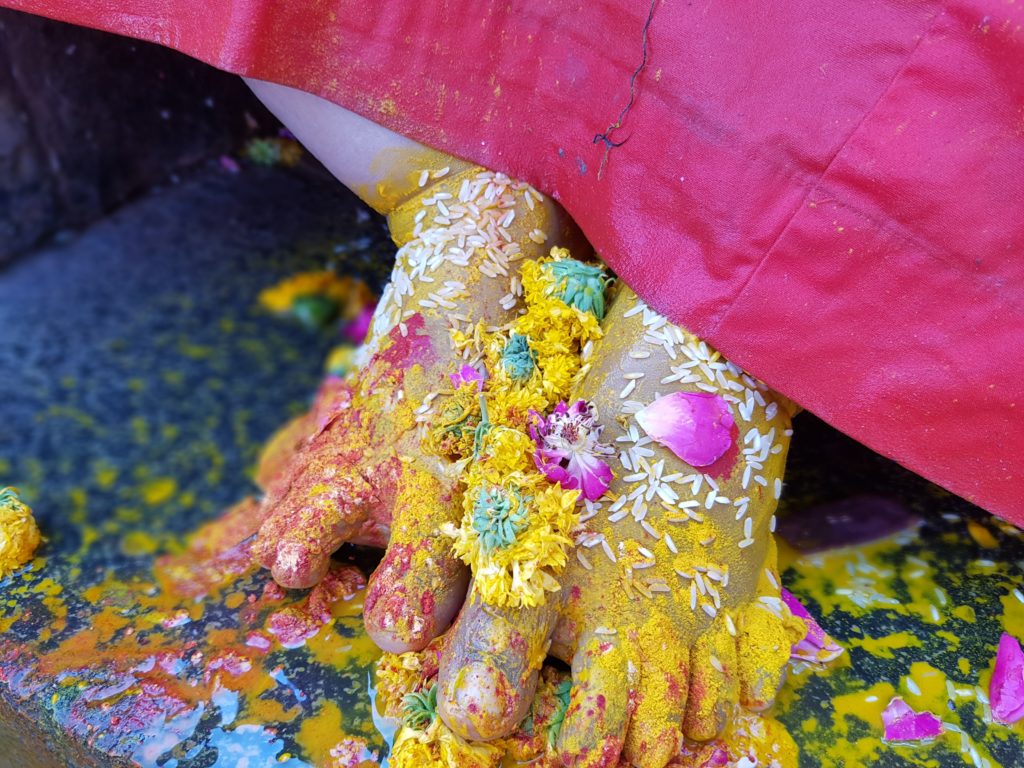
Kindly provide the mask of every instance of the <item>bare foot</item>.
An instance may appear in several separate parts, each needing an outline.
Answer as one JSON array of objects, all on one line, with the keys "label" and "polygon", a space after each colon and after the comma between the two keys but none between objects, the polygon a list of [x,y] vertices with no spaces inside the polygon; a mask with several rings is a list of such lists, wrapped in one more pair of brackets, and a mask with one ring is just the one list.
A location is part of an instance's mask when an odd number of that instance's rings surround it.
[{"label": "bare foot", "polygon": [[[536,608],[500,608],[474,595],[448,641],[439,676],[439,711],[449,726],[463,737],[490,739],[511,733],[528,710],[545,650],[573,666],[570,703],[557,744],[565,765],[616,766],[620,753],[636,766],[661,768],[678,752],[684,735],[695,740],[712,739],[724,727],[726,714],[737,702],[755,711],[771,704],[793,643],[803,631],[780,602],[773,530],[790,433],[790,405],[723,359],[717,352],[651,310],[623,286],[604,321],[605,338],[592,350],[591,367],[574,394],[593,405],[597,420],[584,417],[560,435],[579,451],[595,453],[586,433],[615,447],[616,456],[607,457],[616,478],[601,500],[586,503],[572,556],[560,577],[561,590]],[[674,451],[650,438],[673,444]]]},{"label": "bare foot", "polygon": [[[416,172],[409,181],[416,193],[396,205],[389,218],[394,239],[400,248],[392,278],[377,308],[369,340],[361,353],[365,365],[352,381],[333,387],[311,417],[287,430],[266,460],[268,518],[259,534],[255,554],[284,587],[309,587],[327,571],[331,554],[345,541],[389,548],[371,582],[366,602],[366,627],[383,649],[394,651],[421,648],[446,628],[463,602],[468,579],[466,569],[451,553],[449,541],[437,535],[440,526],[459,517],[458,499],[454,497],[456,473],[444,455],[427,455],[421,450],[427,422],[434,418],[440,393],[454,390],[450,374],[460,367],[450,339],[453,332],[470,331],[479,320],[486,326],[501,325],[513,317],[519,261],[543,254],[560,236],[561,219],[555,205],[528,186],[474,166]],[[465,414],[457,426],[471,431],[473,414]],[[304,430],[312,431],[308,438],[294,438]]]}]

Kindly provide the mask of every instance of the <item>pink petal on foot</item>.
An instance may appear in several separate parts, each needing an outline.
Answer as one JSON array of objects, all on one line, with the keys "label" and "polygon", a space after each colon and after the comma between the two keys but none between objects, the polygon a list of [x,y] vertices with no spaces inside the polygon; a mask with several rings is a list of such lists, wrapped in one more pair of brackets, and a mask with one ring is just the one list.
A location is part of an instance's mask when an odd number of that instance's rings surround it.
[{"label": "pink petal on foot", "polygon": [[636,420],[652,439],[668,448],[680,458],[695,467],[709,466],[726,453],[732,444],[730,432],[734,422],[728,403],[720,396],[710,393],[676,392],[657,399],[636,414]]},{"label": "pink petal on foot", "polygon": [[799,600],[786,589],[781,588],[781,598],[793,615],[803,621],[807,628],[806,636],[793,646],[791,650],[791,659],[806,661],[824,664],[833,660],[843,653],[843,648],[833,641],[809,613]]},{"label": "pink petal on foot", "polygon": [[1018,640],[1004,632],[1000,638],[993,675],[989,687],[989,695],[993,718],[998,722],[1009,725],[1024,718],[1024,653]]},{"label": "pink petal on foot", "polygon": [[894,697],[882,713],[882,718],[884,726],[884,740],[889,741],[917,741],[934,738],[942,734],[943,730],[942,721],[935,715],[930,712],[917,713],[899,697]]}]

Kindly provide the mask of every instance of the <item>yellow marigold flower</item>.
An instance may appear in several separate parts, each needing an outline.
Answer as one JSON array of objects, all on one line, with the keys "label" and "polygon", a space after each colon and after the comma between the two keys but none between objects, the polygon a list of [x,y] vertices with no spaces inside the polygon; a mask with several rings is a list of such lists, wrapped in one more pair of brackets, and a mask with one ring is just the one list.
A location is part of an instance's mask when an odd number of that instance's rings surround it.
[{"label": "yellow marigold flower", "polygon": [[484,436],[480,451],[480,461],[500,476],[510,475],[517,472],[522,473],[534,469],[533,454],[536,447],[528,434],[517,429],[499,426],[493,428]]},{"label": "yellow marigold flower", "polygon": [[408,727],[403,727],[396,736],[389,761],[392,768],[498,768],[506,750],[499,744],[466,742],[451,731],[439,719],[424,732]]},{"label": "yellow marigold flower", "polygon": [[0,578],[5,577],[29,561],[32,557],[40,541],[40,533],[30,508],[20,500],[16,489],[8,487],[0,490]]},{"label": "yellow marigold flower", "polygon": [[365,306],[373,301],[373,296],[369,289],[362,281],[348,277],[343,277],[330,270],[321,270],[295,274],[262,291],[259,296],[259,303],[271,312],[284,313],[291,311],[299,298],[321,297],[336,304],[339,309],[338,314],[345,319],[350,319],[356,316]]},{"label": "yellow marigold flower", "polygon": [[544,605],[547,591],[557,591],[561,587],[553,575],[564,568],[572,542],[571,533],[579,521],[575,503],[580,491],[565,491],[559,486],[550,484],[538,473],[513,473],[503,478],[481,462],[470,469],[469,484],[463,498],[463,516],[460,527],[446,526],[443,530],[455,539],[453,547],[456,554],[473,569],[474,576],[473,589],[487,603],[508,607]]},{"label": "yellow marigold flower", "polygon": [[376,701],[379,711],[387,717],[398,719],[402,718],[404,697],[422,685],[424,672],[420,653],[409,652],[401,654],[384,653],[378,661],[376,668],[376,686],[377,694]]},{"label": "yellow marigold flower", "polygon": [[[601,338],[600,321],[593,314],[569,305],[556,296],[559,286],[549,270],[544,267],[555,259],[524,262],[521,273],[527,312],[516,320],[517,330],[531,332],[541,339],[546,331],[552,333],[549,342],[556,342],[559,336],[566,341],[571,340],[581,344],[591,339]],[[553,249],[553,251],[564,251],[564,249]]]},{"label": "yellow marigold flower", "polygon": [[408,727],[402,727],[396,736],[389,759],[389,765],[393,768],[426,768],[430,766],[442,766],[439,746],[433,739],[425,738],[425,734]]}]

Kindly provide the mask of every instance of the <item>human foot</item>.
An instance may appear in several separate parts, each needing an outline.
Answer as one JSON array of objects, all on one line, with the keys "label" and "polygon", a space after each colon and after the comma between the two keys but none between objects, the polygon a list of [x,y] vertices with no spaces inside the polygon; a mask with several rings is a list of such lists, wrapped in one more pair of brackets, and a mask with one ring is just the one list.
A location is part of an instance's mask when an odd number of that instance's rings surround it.
[{"label": "human foot", "polygon": [[[425,456],[421,448],[427,422],[433,418],[439,393],[454,389],[449,375],[460,367],[450,340],[453,333],[472,333],[478,321],[486,328],[501,325],[513,317],[519,260],[547,250],[546,239],[559,239],[560,220],[554,205],[527,186],[478,168],[415,173],[410,184],[418,192],[397,205],[390,218],[393,235],[400,248],[392,280],[381,299],[363,355],[366,364],[356,379],[337,389],[307,425],[314,429],[287,465],[268,485],[267,503],[271,509],[256,546],[257,556],[284,587],[310,587],[325,572],[332,552],[345,541],[381,546],[392,542],[370,585],[366,603],[367,628],[385,650],[420,648],[445,628],[464,600],[466,569],[451,555],[449,542],[435,534],[442,523],[458,518],[447,457]],[[286,432],[281,443],[289,443],[293,436]],[[471,428],[469,417],[459,427]]]},{"label": "human foot", "polygon": [[595,423],[582,416],[574,431],[574,446],[594,445],[580,438],[585,429],[616,447],[617,457],[605,457],[616,475],[606,496],[585,504],[576,536],[576,550],[560,577],[561,590],[538,607],[510,608],[488,604],[477,589],[449,641],[439,676],[440,713],[454,731],[466,737],[491,738],[511,732],[528,709],[544,649],[573,665],[571,698],[557,746],[567,765],[616,765],[620,751],[636,766],[664,766],[678,751],[683,736],[706,741],[722,729],[726,712],[737,702],[756,710],[771,703],[799,628],[780,601],[772,530],[790,432],[788,405],[694,337],[672,325],[623,288],[604,322],[605,338],[594,347],[589,371],[573,395],[592,404],[599,417]]}]

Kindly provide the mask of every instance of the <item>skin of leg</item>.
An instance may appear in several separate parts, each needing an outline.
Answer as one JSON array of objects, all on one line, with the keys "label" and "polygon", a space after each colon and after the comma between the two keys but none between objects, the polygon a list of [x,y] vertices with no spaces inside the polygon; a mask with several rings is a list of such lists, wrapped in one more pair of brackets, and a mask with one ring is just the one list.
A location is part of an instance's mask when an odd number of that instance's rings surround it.
[{"label": "skin of leg", "polygon": [[[578,537],[578,554],[563,573],[561,617],[552,637],[551,654],[566,661],[576,658],[582,637],[615,637],[638,676],[636,707],[623,744],[625,757],[637,766],[659,768],[673,756],[683,735],[707,740],[720,730],[725,709],[739,700],[741,690],[757,688],[761,701],[775,694],[765,683],[777,679],[785,662],[778,651],[800,631],[781,607],[771,530],[789,439],[789,407],[694,337],[670,325],[624,288],[614,300],[605,322],[606,335],[593,352],[590,369],[577,394],[595,404],[605,431],[602,439],[621,451],[611,463],[615,478],[609,491],[623,503],[603,501]],[[694,467],[644,436],[634,412],[673,390],[705,394],[710,390],[724,399],[732,413],[731,448],[710,466]],[[445,701],[446,722],[458,731],[465,730],[457,707]],[[750,632],[741,631],[751,605],[763,598],[775,609],[750,615]],[[569,715],[566,734],[587,733]],[[738,659],[755,650],[756,661],[740,667]],[[596,745],[564,744],[566,751],[593,749]],[[672,344],[665,344],[660,334],[671,334]]]}]

